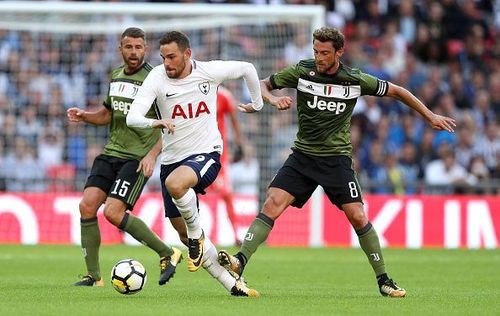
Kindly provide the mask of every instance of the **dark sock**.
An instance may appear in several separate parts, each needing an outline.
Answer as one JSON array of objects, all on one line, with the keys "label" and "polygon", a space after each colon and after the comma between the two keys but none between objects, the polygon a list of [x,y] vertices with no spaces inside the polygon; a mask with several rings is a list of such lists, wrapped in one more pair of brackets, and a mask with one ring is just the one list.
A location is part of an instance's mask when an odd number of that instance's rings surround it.
[{"label": "dark sock", "polygon": [[273,220],[263,213],[259,213],[249,228],[241,246],[238,257],[243,266],[247,263],[251,256],[256,252],[258,248],[267,238],[272,229],[274,224],[274,220]]},{"label": "dark sock", "polygon": [[99,250],[101,242],[101,237],[97,217],[87,219],[80,219],[81,231],[81,245],[87,269],[88,273],[96,280],[100,280],[101,278],[99,262]]},{"label": "dark sock", "polygon": [[384,273],[382,274],[377,276],[377,281],[379,285],[379,286],[385,283],[385,281],[389,279],[386,273]]},{"label": "dark sock", "polygon": [[370,222],[366,226],[356,231],[359,241],[361,247],[365,253],[374,271],[376,276],[382,275],[386,273],[385,268],[385,263],[383,258],[378,236],[375,230]]},{"label": "dark sock", "polygon": [[135,239],[153,250],[158,253],[160,257],[166,257],[170,256],[174,253],[172,249],[165,244],[142,220],[128,213],[126,213],[120,224],[119,228],[125,231],[135,238]]}]

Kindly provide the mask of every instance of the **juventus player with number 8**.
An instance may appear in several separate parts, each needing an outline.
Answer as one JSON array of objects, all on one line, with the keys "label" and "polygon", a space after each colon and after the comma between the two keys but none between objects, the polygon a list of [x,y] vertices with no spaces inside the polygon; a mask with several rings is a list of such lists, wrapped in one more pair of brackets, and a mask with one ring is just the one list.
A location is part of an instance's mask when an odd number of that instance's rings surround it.
[{"label": "juventus player with number 8", "polygon": [[[236,279],[217,262],[217,251],[202,229],[200,223],[197,194],[204,194],[206,189],[216,178],[221,168],[220,157],[223,150],[223,142],[217,124],[217,88],[225,80],[244,78],[250,93],[252,103],[240,106],[253,108],[254,112],[260,110],[263,104],[258,75],[254,66],[248,62],[234,61],[213,61],[203,62],[192,59],[189,39],[183,32],[173,31],[165,34],[160,40],[160,53],[164,64],[156,67],[151,71],[140,88],[127,117],[127,124],[132,127],[164,129],[161,172],[162,190],[166,215],[183,240],[183,235],[187,234],[188,257],[187,262],[189,271],[194,272],[202,266],[213,276],[219,280],[233,295],[258,297],[258,292],[248,288],[240,277]],[[145,117],[155,98],[162,119],[158,120]]]},{"label": "juventus player with number 8", "polygon": [[[261,86],[264,99],[281,111],[290,108],[292,101],[289,96],[277,97],[271,94],[271,90],[285,88],[293,88],[297,90],[297,106],[299,127],[292,154],[288,158],[270,184],[262,211],[252,223],[238,253],[233,256],[222,250],[219,254],[219,262],[232,272],[241,275],[245,266],[260,245],[266,240],[274,225],[275,221],[289,205],[302,208],[318,185],[322,186],[329,200],[342,210],[356,232],[361,247],[365,253],[376,276],[380,293],[384,296],[393,297],[404,297],[407,292],[388,277],[377,233],[364,212],[361,192],[352,165],[352,147],[350,139],[350,126],[352,113],[358,97],[365,95],[393,97],[409,106],[425,118],[429,125],[435,129],[453,132],[454,120],[431,112],[425,105],[406,89],[344,65],[340,60],[344,50],[344,35],[335,28],[323,27],[313,32],[313,43],[314,59],[303,60],[295,65],[286,68],[261,81]],[[247,108],[247,112],[253,112],[252,108]]]}]

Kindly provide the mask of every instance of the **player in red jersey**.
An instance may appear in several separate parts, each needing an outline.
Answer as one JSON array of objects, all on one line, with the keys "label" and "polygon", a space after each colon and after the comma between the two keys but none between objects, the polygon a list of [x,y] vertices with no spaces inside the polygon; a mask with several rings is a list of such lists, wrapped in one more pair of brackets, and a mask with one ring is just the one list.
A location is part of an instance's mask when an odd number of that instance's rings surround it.
[{"label": "player in red jersey", "polygon": [[[231,92],[226,88],[220,85],[217,94],[217,120],[219,129],[224,143],[223,148],[229,148],[228,143],[228,132],[226,128],[226,117],[228,117],[234,133],[234,141],[236,148],[233,152],[232,163],[242,159],[243,154],[242,145],[242,135],[241,130],[237,116],[237,110],[234,98]],[[209,187],[207,191],[211,191],[217,193],[223,200],[225,204],[228,217],[232,225],[236,245],[241,245],[241,241],[238,239],[236,224],[236,216],[234,208],[232,186],[230,179],[228,168],[230,162],[229,158],[228,149],[222,152],[221,161],[222,167],[214,183]]]}]

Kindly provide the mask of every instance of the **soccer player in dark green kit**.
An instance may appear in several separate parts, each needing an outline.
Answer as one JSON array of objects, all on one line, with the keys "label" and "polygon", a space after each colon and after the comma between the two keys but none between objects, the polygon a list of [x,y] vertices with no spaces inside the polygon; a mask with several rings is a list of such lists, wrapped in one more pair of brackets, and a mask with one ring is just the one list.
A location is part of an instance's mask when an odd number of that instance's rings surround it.
[{"label": "soccer player in dark green kit", "polygon": [[[304,205],[318,185],[322,186],[330,201],[343,211],[357,234],[361,247],[365,253],[376,275],[380,292],[383,296],[396,297],[404,297],[407,292],[388,277],[377,233],[364,212],[360,188],[352,167],[352,146],[350,140],[350,125],[352,113],[358,97],[363,95],[386,96],[396,98],[422,115],[432,128],[452,132],[456,122],[452,119],[435,114],[406,89],[351,68],[339,61],[344,51],[344,35],[335,28],[323,27],[313,33],[314,59],[304,60],[295,65],[286,68],[261,81],[262,94],[265,101],[281,110],[289,109],[293,101],[289,96],[277,97],[271,94],[271,90],[285,88],[293,88],[297,90],[298,130],[292,153],[269,185],[267,197],[262,210],[250,226],[239,252],[233,256],[221,249],[218,261],[227,269],[241,275],[245,266],[260,244],[266,240],[276,220],[289,205],[301,208]],[[254,112],[251,108],[239,108],[245,112]]]},{"label": "soccer player in dark green kit", "polygon": [[[97,217],[97,210],[104,203],[104,217],[116,227],[128,233],[140,242],[158,253],[160,257],[160,275],[159,284],[163,285],[173,276],[177,263],[183,258],[180,249],[169,247],[139,218],[126,211],[132,210],[146,182],[151,175],[158,155],[161,151],[160,131],[156,129],[151,130],[130,128],[126,124],[126,117],[137,91],[153,67],[144,61],[148,48],[144,31],[138,28],[128,28],[122,33],[119,49],[125,64],[112,71],[108,95],[100,110],[93,112],[87,112],[78,108],[71,108],[67,110],[68,119],[73,122],[85,122],[97,125],[110,125],[110,136],[102,154],[96,157],[85,186],[82,199],[79,205],[81,220],[81,242],[88,273],[73,285],[78,286],[104,286],[99,265],[99,249],[101,240]],[[156,118],[155,107],[151,107],[147,117]]]}]

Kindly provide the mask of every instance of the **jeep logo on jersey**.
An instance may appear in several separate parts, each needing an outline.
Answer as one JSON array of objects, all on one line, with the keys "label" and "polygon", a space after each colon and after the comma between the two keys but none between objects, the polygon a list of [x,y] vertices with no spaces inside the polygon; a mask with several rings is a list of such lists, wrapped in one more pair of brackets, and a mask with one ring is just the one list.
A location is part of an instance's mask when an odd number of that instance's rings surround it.
[{"label": "jeep logo on jersey", "polygon": [[111,107],[112,105],[113,110],[117,110],[123,112],[126,116],[129,111],[131,106],[131,103],[128,102],[118,101],[113,98],[112,97],[112,102]]},{"label": "jeep logo on jersey", "polygon": [[171,118],[174,119],[177,117],[181,117],[185,119],[191,118],[195,118],[199,117],[202,113],[210,114],[210,111],[207,105],[204,101],[200,101],[197,106],[192,104],[193,103],[188,103],[188,105],[184,107],[179,104],[175,105],[172,114]]},{"label": "jeep logo on jersey", "polygon": [[204,82],[203,82],[198,85],[199,86],[199,90],[204,94],[207,95],[209,93],[210,89],[210,85],[208,81]]},{"label": "jeep logo on jersey", "polygon": [[307,106],[313,109],[316,108],[319,110],[326,110],[336,113],[334,114],[338,114],[342,112],[346,109],[346,103],[342,102],[328,101],[328,102],[324,100],[318,100],[318,96],[314,96],[313,103],[309,101],[307,101]]}]

